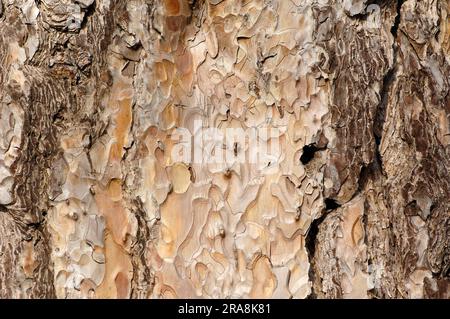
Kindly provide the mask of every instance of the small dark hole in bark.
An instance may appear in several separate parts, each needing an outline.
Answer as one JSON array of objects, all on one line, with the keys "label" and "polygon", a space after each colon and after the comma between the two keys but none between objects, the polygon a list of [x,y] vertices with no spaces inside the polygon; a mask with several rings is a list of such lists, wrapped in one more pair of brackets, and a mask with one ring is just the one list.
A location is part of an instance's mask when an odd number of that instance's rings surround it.
[{"label": "small dark hole in bark", "polygon": [[326,211],[327,210],[333,210],[338,208],[341,207],[334,199],[326,198],[324,202],[325,202]]},{"label": "small dark hole in bark", "polygon": [[64,120],[64,117],[61,110],[58,111],[58,112],[53,115],[53,122]]},{"label": "small dark hole in bark", "polygon": [[436,208],[437,206],[434,202],[430,207],[430,213],[432,213]]},{"label": "small dark hole in bark", "polygon": [[28,223],[27,226],[33,229],[40,229],[38,228],[42,225],[41,224],[40,222],[35,222],[33,223]]},{"label": "small dark hole in bark", "polygon": [[319,150],[316,146],[315,144],[308,144],[310,145],[305,145],[303,148],[303,153],[300,158],[301,163],[304,165],[308,164],[314,157],[314,154]]},{"label": "small dark hole in bark", "polygon": [[0,212],[6,212],[7,210],[6,206],[1,204],[0,205]]},{"label": "small dark hole in bark", "polygon": [[375,136],[375,140],[377,146],[378,144],[378,147],[381,143],[381,137],[380,137],[376,135]]}]

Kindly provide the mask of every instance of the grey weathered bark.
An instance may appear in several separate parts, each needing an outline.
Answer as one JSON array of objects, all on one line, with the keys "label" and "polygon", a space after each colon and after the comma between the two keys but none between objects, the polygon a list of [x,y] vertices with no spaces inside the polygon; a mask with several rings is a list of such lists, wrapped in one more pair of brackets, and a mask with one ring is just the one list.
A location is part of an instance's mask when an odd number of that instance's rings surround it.
[{"label": "grey weathered bark", "polygon": [[[450,255],[450,1],[446,0],[197,0],[0,0],[0,298],[111,298],[228,297],[289,298],[449,298]],[[230,160],[214,165],[189,160],[175,161],[171,156],[178,145],[172,137],[179,127],[198,135],[196,120],[205,128],[279,129],[279,137],[260,140],[264,144],[281,143],[281,157],[263,164],[265,171],[245,161]],[[224,151],[237,156],[250,153],[251,143],[223,144]],[[198,150],[206,145],[193,143]]]}]

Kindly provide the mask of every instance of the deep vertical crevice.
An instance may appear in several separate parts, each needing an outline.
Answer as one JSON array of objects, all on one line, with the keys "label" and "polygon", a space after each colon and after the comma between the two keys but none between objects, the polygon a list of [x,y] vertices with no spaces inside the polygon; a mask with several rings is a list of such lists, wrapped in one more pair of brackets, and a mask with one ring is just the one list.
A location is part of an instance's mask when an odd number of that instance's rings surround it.
[{"label": "deep vertical crevice", "polygon": [[388,105],[389,93],[397,77],[398,65],[397,67],[399,46],[397,42],[398,35],[401,19],[401,9],[405,0],[397,0],[396,9],[396,15],[394,19],[394,22],[390,30],[393,37],[392,52],[392,65],[386,72],[383,78],[382,85],[379,93],[380,101],[376,109],[373,125],[373,134],[375,141],[375,155],[374,162],[376,162],[381,170],[382,168],[382,158],[380,150],[382,139],[383,129],[385,121],[387,104]]},{"label": "deep vertical crevice", "polygon": [[141,200],[138,198],[132,201],[134,208],[134,215],[138,224],[136,236],[136,240],[131,247],[132,256],[131,260],[133,267],[133,276],[131,282],[131,298],[146,299],[151,295],[154,283],[152,273],[150,268],[147,264],[146,252],[148,251],[148,244],[151,239],[151,232],[147,224],[145,217],[146,214]]},{"label": "deep vertical crevice", "polygon": [[318,218],[312,221],[308,231],[305,238],[305,247],[308,255],[308,259],[310,264],[309,273],[308,271],[309,280],[312,284],[311,288],[311,292],[307,298],[310,299],[314,299],[318,298],[318,296],[314,289],[314,285],[316,280],[315,263],[315,256],[316,252],[317,238],[319,234],[321,224],[325,221],[326,217],[333,211],[334,211],[342,206],[335,200],[327,197],[324,201],[325,206],[321,216]]},{"label": "deep vertical crevice", "polygon": [[316,277],[315,279],[316,274],[315,269],[315,260],[314,260],[316,249],[316,242],[319,231],[320,224],[324,221],[327,214],[323,212],[322,216],[312,221],[311,225],[305,238],[305,246],[308,256],[309,263],[310,265],[308,273],[309,280],[311,283],[311,291],[307,298],[310,299],[315,299],[318,297],[315,291],[315,283]]},{"label": "deep vertical crevice", "polygon": [[394,37],[394,41],[397,36],[399,27],[401,20],[401,8],[405,0],[397,0],[396,9],[396,14],[393,26],[391,28],[391,32]]}]

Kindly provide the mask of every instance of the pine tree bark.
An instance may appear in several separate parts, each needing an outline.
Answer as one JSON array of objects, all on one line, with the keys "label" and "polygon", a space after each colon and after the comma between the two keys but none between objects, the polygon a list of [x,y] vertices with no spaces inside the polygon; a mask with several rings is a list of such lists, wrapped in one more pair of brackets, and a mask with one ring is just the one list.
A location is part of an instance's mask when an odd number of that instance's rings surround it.
[{"label": "pine tree bark", "polygon": [[[0,298],[450,298],[450,0],[103,0],[0,0]],[[191,160],[175,161],[171,155],[179,145],[173,138],[180,128],[192,133],[192,151],[208,152],[206,145],[196,143],[200,122],[203,129],[277,129],[281,155],[256,167],[247,161],[227,160],[215,165]],[[251,153],[251,143],[223,144],[223,150],[237,157]],[[257,140],[270,146],[276,138]]]}]

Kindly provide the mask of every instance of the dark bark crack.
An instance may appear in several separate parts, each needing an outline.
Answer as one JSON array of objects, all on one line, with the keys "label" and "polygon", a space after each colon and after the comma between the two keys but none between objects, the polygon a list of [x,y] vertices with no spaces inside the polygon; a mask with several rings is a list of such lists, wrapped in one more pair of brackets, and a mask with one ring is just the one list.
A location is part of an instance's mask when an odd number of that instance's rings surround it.
[{"label": "dark bark crack", "polygon": [[391,33],[393,37],[393,43],[392,47],[393,53],[393,59],[392,66],[388,69],[383,78],[382,85],[379,95],[380,97],[380,102],[376,109],[373,126],[373,134],[375,141],[375,155],[374,162],[377,162],[380,169],[382,170],[382,158],[380,150],[381,140],[382,142],[383,127],[385,122],[386,110],[390,90],[397,77],[398,66],[397,62],[398,58],[398,53],[399,47],[397,43],[398,32],[401,19],[401,8],[405,0],[397,0],[396,15],[394,21],[394,23],[391,28]]},{"label": "dark bark crack", "polygon": [[307,298],[310,299],[316,299],[317,295],[314,289],[315,277],[316,276],[315,271],[315,258],[314,260],[316,249],[316,242],[317,236],[319,232],[319,227],[321,223],[325,220],[325,217],[329,214],[323,212],[322,216],[312,221],[311,225],[305,238],[305,246],[308,256],[309,263],[310,265],[308,273],[309,280],[311,283],[311,292]]},{"label": "dark bark crack", "polygon": [[152,292],[154,283],[153,276],[150,268],[147,264],[146,256],[146,252],[148,248],[148,244],[151,239],[151,232],[145,219],[145,212],[142,201],[138,198],[133,201],[133,206],[135,206],[134,214],[138,224],[136,236],[136,242],[131,246],[132,254],[133,275],[131,283],[131,298],[142,298],[146,299]]},{"label": "dark bark crack", "polygon": [[391,28],[391,32],[394,37],[394,41],[396,39],[399,27],[401,20],[401,8],[405,0],[397,0],[396,13],[396,15],[394,23],[392,27]]},{"label": "dark bark crack", "polygon": [[308,274],[309,280],[312,284],[311,288],[311,292],[306,299],[316,299],[317,295],[315,291],[314,292],[315,273],[314,269],[315,265],[315,254],[316,250],[317,238],[320,229],[320,225],[324,222],[327,216],[333,211],[341,207],[341,205],[334,200],[335,199],[327,198],[324,201],[325,207],[322,214],[319,218],[313,220],[305,237],[305,247],[307,251],[310,266]]}]

